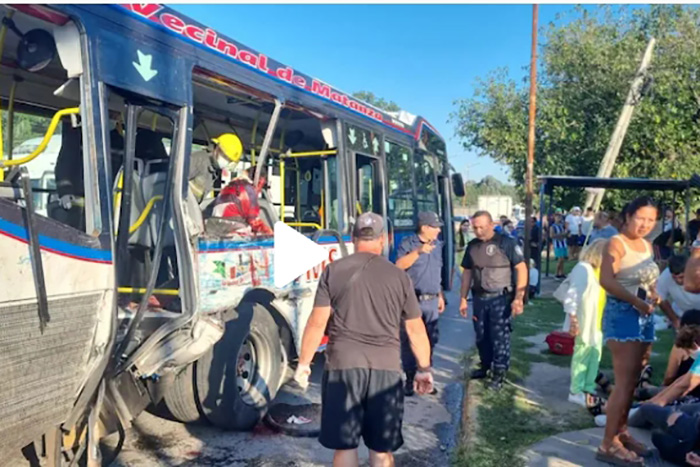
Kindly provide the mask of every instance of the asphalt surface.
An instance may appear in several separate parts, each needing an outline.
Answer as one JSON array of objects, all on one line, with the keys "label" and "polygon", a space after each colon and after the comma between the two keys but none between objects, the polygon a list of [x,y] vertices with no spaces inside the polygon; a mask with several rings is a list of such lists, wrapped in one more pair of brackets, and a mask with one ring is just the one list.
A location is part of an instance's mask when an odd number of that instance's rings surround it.
[{"label": "asphalt surface", "polygon": [[[290,437],[273,431],[261,423],[250,433],[224,432],[208,426],[186,425],[166,420],[144,412],[127,432],[127,442],[114,465],[127,467],[178,466],[266,467],[277,466],[299,467],[330,465],[333,452],[323,448],[315,438]],[[403,433],[405,444],[396,454],[397,466],[441,466],[449,464],[449,454],[454,445],[459,428],[463,395],[462,374],[462,357],[474,342],[473,328],[470,323],[459,316],[457,291],[447,294],[448,305],[440,321],[440,341],[435,351],[434,361],[435,377],[438,394],[434,396],[417,396],[406,398]],[[323,357],[319,357],[315,362],[311,385],[307,393],[301,396],[284,387],[275,401],[296,404],[320,403],[320,381]],[[360,455],[361,463],[367,463],[367,449],[361,446]],[[455,276],[455,284],[459,284],[459,275]]]}]

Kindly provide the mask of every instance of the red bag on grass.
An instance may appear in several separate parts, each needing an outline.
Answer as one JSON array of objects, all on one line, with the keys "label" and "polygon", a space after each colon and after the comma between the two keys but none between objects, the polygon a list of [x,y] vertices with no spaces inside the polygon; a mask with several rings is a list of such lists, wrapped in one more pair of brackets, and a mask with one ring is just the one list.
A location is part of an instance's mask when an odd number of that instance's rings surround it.
[{"label": "red bag on grass", "polygon": [[548,345],[551,352],[558,355],[565,355],[569,356],[573,354],[575,342],[575,338],[570,333],[562,331],[553,331],[546,337],[545,341]]}]

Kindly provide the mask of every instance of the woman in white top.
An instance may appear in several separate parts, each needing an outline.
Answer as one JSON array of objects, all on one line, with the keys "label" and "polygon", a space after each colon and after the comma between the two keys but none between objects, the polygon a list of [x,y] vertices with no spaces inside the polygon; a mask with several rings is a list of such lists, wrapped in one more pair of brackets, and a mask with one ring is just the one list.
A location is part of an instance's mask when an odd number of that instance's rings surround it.
[{"label": "woman in white top", "polygon": [[599,275],[603,254],[608,241],[604,239],[599,239],[584,247],[580,255],[579,261],[567,278],[569,285],[564,300],[564,310],[569,320],[569,332],[576,337],[574,352],[571,363],[571,379],[569,401],[588,408],[596,406],[599,402],[595,396],[596,392],[596,382],[602,351],[603,339],[600,327],[600,318],[603,311],[601,307],[601,296],[606,293],[599,284]]},{"label": "woman in white top", "polygon": [[650,453],[643,444],[631,437],[627,429],[627,419],[634,392],[642,367],[642,361],[654,339],[654,324],[652,315],[657,301],[655,284],[660,272],[653,257],[651,244],[644,238],[653,230],[657,216],[657,207],[649,197],[641,197],[628,204],[623,211],[624,222],[620,234],[611,238],[603,258],[600,281],[607,294],[602,326],[603,337],[612,354],[615,382],[615,386],[607,405],[607,418],[604,437],[596,455],[599,460],[618,465],[645,465],[642,457]]}]

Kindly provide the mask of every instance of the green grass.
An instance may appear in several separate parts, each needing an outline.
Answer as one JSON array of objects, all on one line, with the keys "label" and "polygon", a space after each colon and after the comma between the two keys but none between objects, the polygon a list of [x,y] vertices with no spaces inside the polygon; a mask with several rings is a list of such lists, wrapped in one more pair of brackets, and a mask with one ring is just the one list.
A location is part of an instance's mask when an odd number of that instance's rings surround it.
[{"label": "green grass", "polygon": [[[478,431],[474,439],[466,440],[456,451],[452,463],[458,467],[522,466],[524,462],[519,456],[524,449],[541,440],[557,433],[593,427],[592,419],[585,411],[573,412],[564,418],[548,411],[546,407],[539,407],[527,402],[527,394],[515,385],[507,385],[498,393],[484,390],[482,384],[466,382],[470,403],[475,406]],[[560,329],[564,319],[564,314],[560,303],[551,298],[535,299],[514,322],[511,344],[511,367],[508,378],[515,383],[522,383],[529,374],[532,363],[543,362],[564,367],[569,367],[571,357],[554,355],[547,351],[537,354],[526,351],[534,345],[524,339],[536,335],[545,334],[555,329]],[[673,341],[673,333],[669,330],[657,333],[657,342],[653,345],[656,355],[652,355],[651,363],[655,370],[653,380],[658,384],[663,377],[669,352]],[[609,352],[604,350],[600,368],[607,372],[612,380],[612,367]],[[465,362],[472,362],[477,357],[474,351]],[[569,384],[568,379],[560,384]]]}]

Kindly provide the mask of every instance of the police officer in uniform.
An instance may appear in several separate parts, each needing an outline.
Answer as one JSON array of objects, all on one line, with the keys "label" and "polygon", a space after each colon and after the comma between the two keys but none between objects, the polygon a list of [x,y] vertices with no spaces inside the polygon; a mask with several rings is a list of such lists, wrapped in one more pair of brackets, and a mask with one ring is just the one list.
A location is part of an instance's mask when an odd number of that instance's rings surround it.
[{"label": "police officer in uniform", "polygon": [[480,368],[473,371],[471,377],[475,379],[484,379],[491,370],[492,381],[490,387],[497,390],[502,387],[510,361],[510,346],[511,318],[523,313],[523,300],[527,287],[527,267],[520,247],[515,239],[495,232],[491,215],[485,211],[478,211],[473,215],[472,224],[476,238],[469,243],[462,262],[463,272],[461,292],[460,314],[466,318],[468,314],[468,305],[467,296],[471,287],[474,308],[473,317],[477,346],[481,362]]},{"label": "police officer in uniform", "polygon": [[[442,243],[438,238],[443,224],[437,214],[433,212],[421,212],[418,216],[418,228],[416,233],[403,239],[398,248],[396,264],[399,268],[405,270],[411,279],[419,302],[423,320],[429,337],[431,352],[431,361],[434,347],[437,343],[439,335],[438,324],[439,315],[444,311],[445,303],[441,285],[442,257]],[[406,375],[405,394],[409,396],[413,395],[414,379],[418,367],[406,333],[402,331],[402,365]],[[434,388],[432,394],[437,392]]]}]

